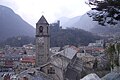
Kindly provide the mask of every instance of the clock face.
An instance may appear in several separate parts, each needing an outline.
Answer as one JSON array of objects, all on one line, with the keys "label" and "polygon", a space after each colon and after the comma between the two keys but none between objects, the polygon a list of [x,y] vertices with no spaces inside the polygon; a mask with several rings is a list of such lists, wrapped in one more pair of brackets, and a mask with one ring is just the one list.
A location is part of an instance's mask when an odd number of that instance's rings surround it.
[{"label": "clock face", "polygon": [[43,31],[43,26],[40,26],[39,28],[39,32],[42,33]]},{"label": "clock face", "polygon": [[41,37],[39,39],[38,37],[38,42],[42,44],[44,43],[44,39],[45,38]]}]

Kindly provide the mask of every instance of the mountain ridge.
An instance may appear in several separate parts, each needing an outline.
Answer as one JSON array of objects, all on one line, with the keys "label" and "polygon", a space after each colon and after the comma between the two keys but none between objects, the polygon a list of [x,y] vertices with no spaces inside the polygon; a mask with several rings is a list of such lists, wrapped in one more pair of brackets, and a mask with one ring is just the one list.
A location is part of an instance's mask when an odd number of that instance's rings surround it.
[{"label": "mountain ridge", "polygon": [[61,26],[66,27],[67,26],[69,28],[73,27],[85,30],[93,33],[101,35],[101,34],[104,35],[109,35],[109,33],[112,34],[116,34],[117,33],[118,34],[120,30],[119,25],[120,27],[120,23],[119,21],[117,25],[109,25],[103,26],[99,25],[97,21],[93,21],[92,17],[89,17],[87,13],[91,12],[93,11],[88,11],[88,12],[81,16],[74,17],[68,20],[68,22],[64,23],[65,24]]},{"label": "mountain ridge", "polygon": [[[60,19],[60,20],[63,25],[62,26],[66,28],[67,27],[73,27],[81,29],[88,31],[90,31],[90,29],[91,29],[95,26],[92,24],[97,24],[94,22],[92,22],[92,18],[87,15],[87,13],[86,13],[83,15],[74,17],[69,19],[67,22],[62,21],[62,19]],[[64,24],[62,23],[64,22]]]},{"label": "mountain ridge", "polygon": [[1,17],[0,22],[0,29],[1,27],[0,31],[1,35],[0,33],[1,38],[0,36],[0,41],[2,41],[10,37],[17,36],[25,35],[26,36],[34,36],[35,32],[35,28],[33,27],[25,21],[11,9],[5,6],[0,5],[0,19]]}]

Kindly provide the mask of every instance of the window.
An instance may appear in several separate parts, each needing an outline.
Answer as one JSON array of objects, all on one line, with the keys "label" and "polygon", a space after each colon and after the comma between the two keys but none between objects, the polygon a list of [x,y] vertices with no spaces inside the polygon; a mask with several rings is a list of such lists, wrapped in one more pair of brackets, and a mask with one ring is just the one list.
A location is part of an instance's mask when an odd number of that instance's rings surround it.
[{"label": "window", "polygon": [[48,70],[48,74],[55,74],[55,70],[51,65]]},{"label": "window", "polygon": [[43,27],[41,25],[39,28],[39,32],[42,33],[43,31]]}]

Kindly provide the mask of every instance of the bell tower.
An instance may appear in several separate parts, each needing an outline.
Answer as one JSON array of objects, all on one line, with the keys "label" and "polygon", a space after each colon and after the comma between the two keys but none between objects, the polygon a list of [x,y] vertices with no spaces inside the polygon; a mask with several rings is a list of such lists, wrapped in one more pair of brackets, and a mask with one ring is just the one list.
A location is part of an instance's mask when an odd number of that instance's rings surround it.
[{"label": "bell tower", "polygon": [[47,63],[49,57],[49,53],[50,41],[49,29],[49,25],[47,21],[43,15],[42,16],[36,24],[36,65],[37,67],[46,63]]}]

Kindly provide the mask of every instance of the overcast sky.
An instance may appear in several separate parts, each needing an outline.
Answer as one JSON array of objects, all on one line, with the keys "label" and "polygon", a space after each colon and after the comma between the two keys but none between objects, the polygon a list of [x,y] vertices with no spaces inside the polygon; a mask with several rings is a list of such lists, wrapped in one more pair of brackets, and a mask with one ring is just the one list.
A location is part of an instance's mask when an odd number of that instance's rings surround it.
[{"label": "overcast sky", "polygon": [[86,0],[0,0],[0,5],[4,5],[9,7],[13,9],[15,13],[19,14],[23,19],[35,27],[36,22],[38,21],[42,14],[45,16],[49,23],[53,22],[59,18],[62,17],[66,17],[71,18],[77,16],[83,15],[85,13],[90,10],[90,7],[86,4],[85,3]]}]

